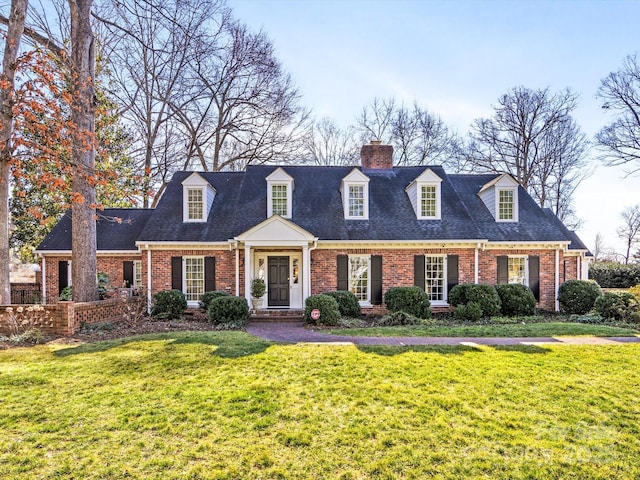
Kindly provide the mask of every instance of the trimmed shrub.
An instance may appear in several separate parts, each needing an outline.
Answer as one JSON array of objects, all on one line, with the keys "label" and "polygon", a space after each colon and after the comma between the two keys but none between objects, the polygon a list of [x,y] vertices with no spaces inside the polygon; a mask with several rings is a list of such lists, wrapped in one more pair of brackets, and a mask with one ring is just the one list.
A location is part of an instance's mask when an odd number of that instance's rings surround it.
[{"label": "trimmed shrub", "polygon": [[472,302],[477,303],[482,312],[481,316],[488,317],[500,314],[501,308],[501,301],[494,286],[486,284],[471,284],[460,284],[453,287],[449,293],[448,301],[452,306],[466,305]]},{"label": "trimmed shrub", "polygon": [[602,293],[598,284],[592,281],[580,280],[568,280],[560,285],[558,293],[558,299],[562,311],[566,313],[579,315],[588,313],[593,307],[596,300]]},{"label": "trimmed shrub", "polygon": [[625,264],[596,262],[589,265],[589,279],[593,280],[603,288],[629,288],[640,283],[640,264]]},{"label": "trimmed shrub", "polygon": [[208,312],[209,306],[211,302],[216,298],[226,296],[230,296],[230,294],[224,291],[221,291],[210,291],[203,293],[199,301],[199,306],[200,310],[204,312]]},{"label": "trimmed shrub", "polygon": [[211,300],[208,309],[208,317],[211,323],[218,325],[227,324],[232,324],[237,327],[243,327],[249,318],[249,307],[245,298],[236,296],[226,295],[221,295]]},{"label": "trimmed shrub", "polygon": [[325,292],[325,294],[331,296],[336,299],[341,316],[346,317],[351,317],[356,318],[361,316],[361,308],[358,299],[355,294],[349,291],[334,291],[330,292]]},{"label": "trimmed shrub", "polygon": [[180,290],[165,290],[156,293],[153,297],[153,306],[151,312],[152,317],[160,319],[175,319],[180,318],[187,307],[187,303],[185,295]]},{"label": "trimmed shrub", "polygon": [[387,290],[384,296],[384,301],[388,309],[392,312],[404,312],[419,318],[430,318],[431,314],[430,309],[430,302],[428,296],[424,290],[416,286],[409,287],[393,287]]},{"label": "trimmed shrub", "polygon": [[500,297],[502,314],[506,316],[523,316],[534,315],[535,311],[535,298],[532,291],[526,286],[521,284],[500,284],[495,286],[496,291]]},{"label": "trimmed shrub", "polygon": [[640,301],[632,294],[625,292],[618,293],[610,292],[606,292],[597,298],[594,306],[597,312],[604,318],[619,321],[638,323],[640,322]]},{"label": "trimmed shrub", "polygon": [[454,312],[456,319],[461,320],[476,322],[480,321],[483,316],[483,312],[482,308],[479,303],[472,301],[466,304],[461,304],[456,307]]},{"label": "trimmed shrub", "polygon": [[62,301],[71,301],[72,299],[72,286],[66,286],[68,287],[64,287],[59,296],[59,300]]},{"label": "trimmed shrub", "polygon": [[422,323],[421,319],[413,315],[403,311],[396,311],[384,316],[377,322],[378,325],[383,326],[395,326],[414,325],[418,325]]},{"label": "trimmed shrub", "polygon": [[[309,324],[324,325],[337,325],[340,318],[340,311],[338,303],[334,297],[324,294],[323,294],[309,296],[305,301],[304,322]],[[318,309],[320,312],[320,316],[317,320],[311,318],[311,313],[314,309]]]}]

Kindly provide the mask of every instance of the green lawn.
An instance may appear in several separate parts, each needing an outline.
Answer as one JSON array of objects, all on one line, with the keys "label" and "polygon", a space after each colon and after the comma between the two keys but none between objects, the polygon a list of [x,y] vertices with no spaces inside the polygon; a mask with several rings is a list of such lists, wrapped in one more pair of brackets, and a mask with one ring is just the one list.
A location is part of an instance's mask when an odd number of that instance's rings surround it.
[{"label": "green lawn", "polygon": [[520,347],[366,347],[315,345],[275,345],[239,332],[199,332],[166,334],[75,346],[46,346],[0,351],[0,478],[289,479],[363,479],[484,478],[499,479],[628,479],[640,477],[640,405],[638,401],[640,345]]},{"label": "green lawn", "polygon": [[452,337],[540,337],[563,336],[632,336],[640,334],[640,330],[636,328],[606,325],[562,322],[540,322],[538,323],[490,324],[474,325],[430,325],[336,329],[327,330],[327,332],[336,335],[371,336],[413,336]]}]

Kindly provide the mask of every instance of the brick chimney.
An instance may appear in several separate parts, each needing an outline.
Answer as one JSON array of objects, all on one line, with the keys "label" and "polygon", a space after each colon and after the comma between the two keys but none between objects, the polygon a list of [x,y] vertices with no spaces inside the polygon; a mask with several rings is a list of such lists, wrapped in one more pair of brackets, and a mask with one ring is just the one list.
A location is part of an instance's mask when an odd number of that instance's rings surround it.
[{"label": "brick chimney", "polygon": [[361,165],[363,169],[375,169],[390,170],[393,166],[393,145],[382,145],[380,140],[372,140],[370,144],[363,145],[361,149]]}]

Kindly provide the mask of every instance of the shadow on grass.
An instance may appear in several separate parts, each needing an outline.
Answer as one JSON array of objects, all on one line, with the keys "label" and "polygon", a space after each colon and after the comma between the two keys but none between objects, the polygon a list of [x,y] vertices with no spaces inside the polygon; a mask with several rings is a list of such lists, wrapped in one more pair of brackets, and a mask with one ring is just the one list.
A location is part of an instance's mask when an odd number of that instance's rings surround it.
[{"label": "shadow on grass", "polygon": [[408,352],[431,353],[435,353],[447,355],[461,355],[467,353],[478,353],[482,352],[482,348],[462,345],[406,345],[402,346],[380,345],[355,345],[359,350],[365,353],[383,356],[391,356],[403,354]]},{"label": "shadow on grass", "polygon": [[551,352],[551,349],[539,346],[540,345],[528,345],[520,344],[518,345],[494,345],[490,347],[497,351],[510,352],[516,352],[530,354],[546,354]]},{"label": "shadow on grass", "polygon": [[173,345],[190,344],[210,345],[217,347],[211,354],[223,358],[239,358],[264,352],[270,346],[275,343],[257,338],[243,332],[233,331],[218,332],[210,331],[203,332],[187,331],[140,335],[91,343],[87,343],[54,351],[54,355],[58,357],[65,357],[73,355],[102,352],[125,346],[132,343],[162,341]]}]

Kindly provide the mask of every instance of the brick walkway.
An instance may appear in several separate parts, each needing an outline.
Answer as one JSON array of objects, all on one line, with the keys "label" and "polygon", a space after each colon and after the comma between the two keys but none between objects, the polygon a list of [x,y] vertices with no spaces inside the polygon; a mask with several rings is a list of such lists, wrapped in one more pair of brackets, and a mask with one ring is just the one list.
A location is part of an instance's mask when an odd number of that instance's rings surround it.
[{"label": "brick walkway", "polygon": [[371,337],[331,335],[306,329],[301,323],[288,322],[278,323],[263,323],[251,322],[247,327],[247,332],[251,334],[271,341],[287,343],[322,343],[368,345],[392,345],[396,346],[415,345],[492,345],[496,346],[505,345],[538,345],[542,344],[571,345],[614,345],[626,343],[640,343],[640,337],[525,337],[515,338],[493,337]]}]

